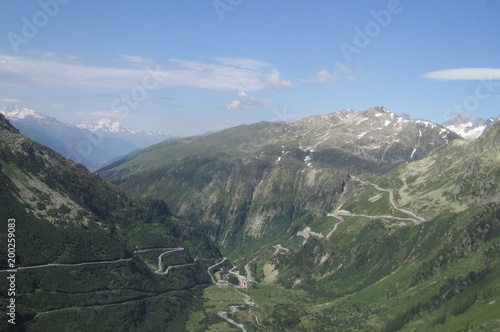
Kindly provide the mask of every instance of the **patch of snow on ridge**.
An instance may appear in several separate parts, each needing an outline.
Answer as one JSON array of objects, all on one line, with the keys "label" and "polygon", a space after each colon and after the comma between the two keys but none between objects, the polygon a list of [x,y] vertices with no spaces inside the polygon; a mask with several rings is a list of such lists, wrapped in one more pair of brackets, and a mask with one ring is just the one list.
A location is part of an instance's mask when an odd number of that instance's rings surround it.
[{"label": "patch of snow on ridge", "polygon": [[473,140],[479,137],[483,132],[487,126],[485,125],[475,127],[474,128],[472,123],[468,121],[468,123],[457,125],[459,126],[448,126],[447,128],[452,131],[456,133],[462,137],[468,140]]},{"label": "patch of snow on ridge", "polygon": [[422,120],[416,120],[415,122],[420,124],[424,124],[426,127],[429,126],[432,128],[435,128],[436,126],[437,125],[433,123],[428,121]]},{"label": "patch of snow on ridge", "polygon": [[369,119],[367,118],[363,118],[363,119],[357,122],[356,125],[358,125],[367,120]]},{"label": "patch of snow on ridge", "polygon": [[304,162],[306,163],[308,167],[312,167],[312,165],[311,160],[312,160],[311,156],[307,155],[309,156],[307,156],[304,158]]}]

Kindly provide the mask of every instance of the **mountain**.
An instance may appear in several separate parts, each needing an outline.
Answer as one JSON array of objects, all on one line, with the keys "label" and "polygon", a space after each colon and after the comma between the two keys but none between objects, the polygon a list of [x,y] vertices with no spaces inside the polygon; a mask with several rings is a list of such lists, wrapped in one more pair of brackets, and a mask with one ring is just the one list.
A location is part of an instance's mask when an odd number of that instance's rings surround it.
[{"label": "mountain", "polygon": [[500,121],[500,117],[496,117],[486,120],[479,118],[474,119],[470,118],[467,114],[461,113],[455,117],[444,122],[443,126],[456,133],[462,137],[466,139],[471,140],[478,138],[486,128],[495,123]]},{"label": "mountain", "polygon": [[368,173],[384,173],[397,166],[413,160],[418,160],[436,148],[459,137],[442,126],[421,120],[410,120],[397,116],[380,106],[361,112],[346,110],[324,116],[315,116],[286,123],[261,123],[236,127],[211,134],[165,142],[151,147],[134,156],[123,160],[99,171],[102,177],[137,195],[149,195],[163,198],[176,214],[204,223],[223,246],[236,247],[264,238],[275,237],[301,225],[302,221],[320,214],[337,201],[351,175]]},{"label": "mountain", "polygon": [[54,118],[36,112],[30,109],[14,107],[5,107],[0,113],[4,114],[20,131],[24,135],[89,168],[95,170],[132,152],[169,138],[167,134],[147,132],[129,129],[123,126],[118,122],[114,122],[108,119],[102,119],[95,123],[89,124],[79,124],[75,125],[61,122]]},{"label": "mountain", "polygon": [[[361,112],[349,110],[282,123],[260,123],[232,128],[215,133],[160,143],[102,169],[97,175],[26,138],[0,116],[0,219],[16,218],[16,308],[19,327],[34,330],[127,330],[218,331],[235,329],[251,331],[314,331],[379,330],[493,331],[500,329],[500,149],[500,121],[487,127],[477,140],[464,140],[446,128],[424,120],[410,120],[378,107]],[[9,275],[7,246],[1,246],[0,273]],[[0,238],[8,238],[8,226],[0,230]],[[8,290],[8,279],[2,278],[1,289]],[[4,290],[0,295],[7,303],[9,296]]]},{"label": "mountain", "polygon": [[[500,122],[486,128],[482,136],[473,141],[455,140],[432,151],[424,158],[398,167],[386,174],[366,174],[350,177],[336,203],[324,210],[324,214],[303,223],[299,229],[286,232],[282,237],[235,255],[241,261],[240,266],[247,266],[259,284],[266,283],[288,290],[274,293],[265,303],[281,300],[288,305],[276,305],[258,320],[272,325],[273,319],[299,316],[296,321],[285,319],[297,330],[383,330],[491,331],[500,329],[498,315],[500,259]],[[288,302],[296,296],[303,298],[303,302]]]},{"label": "mountain", "polygon": [[171,138],[168,134],[161,132],[152,132],[135,129],[131,129],[122,125],[120,122],[111,120],[107,118],[103,118],[95,122],[90,123],[76,124],[75,127],[92,132],[99,132],[106,136],[111,136],[128,141],[141,148],[145,148],[149,146]]},{"label": "mountain", "polygon": [[[98,171],[102,177],[135,194],[165,199],[174,213],[203,226],[205,233],[216,240],[224,254],[237,266],[220,272],[220,277],[229,279],[235,274],[250,281],[250,289],[243,295],[212,286],[204,290],[204,306],[192,310],[189,322],[195,326],[192,330],[216,330],[229,324],[240,324],[244,329],[280,331],[361,330],[393,331],[398,330],[487,331],[500,329],[497,312],[500,308],[500,192],[500,122],[489,126],[477,140],[467,141],[442,126],[423,120],[413,120],[395,115],[381,106],[361,112],[346,110],[324,116],[315,116],[286,123],[260,123],[237,127],[210,134],[161,143]],[[233,321],[226,324],[224,317],[226,310]],[[257,306],[248,305],[250,298]]]},{"label": "mountain", "polygon": [[0,219],[4,221],[0,233],[2,244],[0,250],[1,298],[3,303],[15,306],[0,321],[0,331],[128,330],[147,331],[170,330],[183,330],[189,309],[196,304],[203,288],[212,283],[206,268],[221,256],[208,237],[197,228],[173,216],[165,203],[156,199],[139,199],[105,182],[82,166],[23,136],[0,114]]}]

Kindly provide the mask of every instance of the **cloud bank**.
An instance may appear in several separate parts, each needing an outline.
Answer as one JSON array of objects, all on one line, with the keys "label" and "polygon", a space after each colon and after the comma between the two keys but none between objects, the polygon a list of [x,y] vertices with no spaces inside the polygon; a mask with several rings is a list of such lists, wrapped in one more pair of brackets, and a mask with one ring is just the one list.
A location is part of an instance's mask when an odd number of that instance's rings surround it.
[{"label": "cloud bank", "polygon": [[122,68],[116,67],[88,65],[82,61],[75,61],[74,57],[64,57],[55,55],[45,56],[38,54],[31,54],[27,56],[0,54],[0,86],[28,88],[35,86],[40,87],[55,86],[85,88],[130,88],[141,84],[146,77],[152,76],[156,81],[159,87],[180,86],[214,90],[231,91],[253,91],[267,89],[281,89],[293,86],[291,81],[282,79],[278,70],[272,68],[269,64],[255,60],[240,58],[203,58],[199,60],[190,60],[170,58],[165,65],[161,65],[151,60],[132,55],[118,55],[124,64]]}]

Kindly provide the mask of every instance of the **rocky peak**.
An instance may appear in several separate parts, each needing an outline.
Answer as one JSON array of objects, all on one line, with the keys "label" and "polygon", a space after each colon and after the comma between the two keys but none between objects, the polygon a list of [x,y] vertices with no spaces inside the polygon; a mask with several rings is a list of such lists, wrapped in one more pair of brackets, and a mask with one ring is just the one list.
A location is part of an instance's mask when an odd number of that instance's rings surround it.
[{"label": "rocky peak", "polygon": [[485,120],[481,118],[472,119],[472,118],[463,112],[455,117],[444,122],[443,126],[456,133],[462,137],[469,140],[473,140],[479,137],[484,131],[488,127],[494,123],[499,121],[500,117],[492,118]]}]

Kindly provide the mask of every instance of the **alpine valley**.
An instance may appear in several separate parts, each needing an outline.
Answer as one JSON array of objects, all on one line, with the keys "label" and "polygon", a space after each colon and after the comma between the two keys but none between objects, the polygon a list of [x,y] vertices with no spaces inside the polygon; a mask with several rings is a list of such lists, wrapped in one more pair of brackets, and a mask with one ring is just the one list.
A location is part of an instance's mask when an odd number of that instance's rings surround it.
[{"label": "alpine valley", "polygon": [[[96,174],[23,136],[0,115],[0,144],[2,220],[15,218],[16,260],[16,319],[25,330],[230,331],[500,331],[500,122],[489,121],[478,138],[465,140],[444,125],[399,116],[380,106],[360,112],[349,110],[282,123],[260,122],[193,137],[173,139],[151,146],[99,170]],[[2,275],[10,276],[7,246],[0,250]],[[2,278],[2,296],[7,304],[8,279]],[[8,227],[2,228],[0,237],[6,239]]]},{"label": "alpine valley", "polygon": [[238,289],[212,286],[204,290],[204,306],[192,312],[186,328],[191,331],[254,331],[330,331],[334,330],[393,331],[398,330],[487,331],[500,330],[500,241],[500,124],[492,121],[477,140],[464,140],[447,128],[425,120],[413,120],[399,116],[380,106],[361,112],[347,110],[323,116],[314,116],[285,123],[259,123],[232,128],[214,133],[160,143],[98,171],[101,177],[136,195],[164,199],[175,215],[202,227],[234,266],[231,270],[224,269],[217,278],[237,278],[250,283],[243,296]]}]

